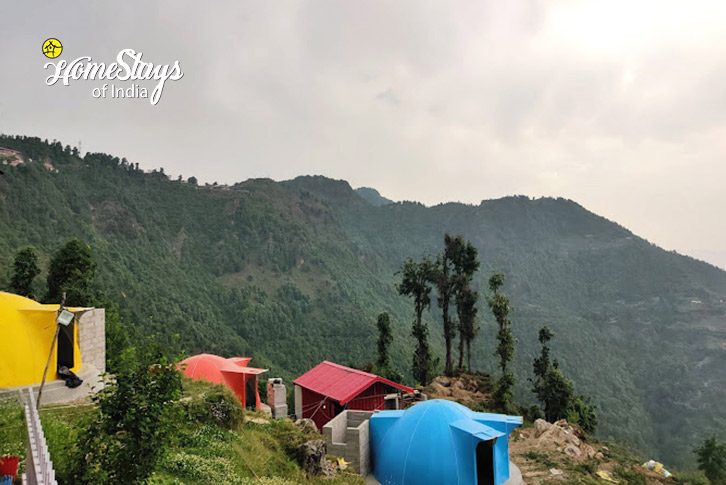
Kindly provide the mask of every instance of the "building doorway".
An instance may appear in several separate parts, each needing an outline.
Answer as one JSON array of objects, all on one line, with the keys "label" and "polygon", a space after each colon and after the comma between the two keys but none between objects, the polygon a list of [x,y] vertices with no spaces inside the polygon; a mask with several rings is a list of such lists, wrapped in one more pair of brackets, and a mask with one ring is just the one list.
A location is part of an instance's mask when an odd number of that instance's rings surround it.
[{"label": "building doorway", "polygon": [[493,449],[495,441],[496,440],[480,441],[476,448],[477,478],[477,485],[494,485],[494,462]]},{"label": "building doorway", "polygon": [[256,409],[257,383],[257,375],[247,375],[245,385],[245,402],[244,404],[246,408]]},{"label": "building doorway", "polygon": [[75,324],[73,323],[66,326],[60,324],[57,346],[57,364],[58,368],[63,367],[70,369],[74,367],[74,330]]}]

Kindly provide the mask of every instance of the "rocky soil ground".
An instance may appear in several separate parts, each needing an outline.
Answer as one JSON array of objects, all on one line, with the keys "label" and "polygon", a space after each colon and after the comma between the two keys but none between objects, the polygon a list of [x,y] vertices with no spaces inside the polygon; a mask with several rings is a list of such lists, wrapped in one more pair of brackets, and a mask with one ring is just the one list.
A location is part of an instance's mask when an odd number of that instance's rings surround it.
[{"label": "rocky soil ground", "polygon": [[[510,459],[521,470],[524,482],[528,485],[573,484],[605,484],[609,483],[651,485],[676,484],[674,480],[642,467],[642,462],[628,452],[614,445],[600,443],[587,437],[579,428],[562,421],[553,424],[538,419],[532,427],[517,428],[510,437]],[[476,411],[482,411],[490,408],[493,379],[485,374],[464,374],[457,377],[438,376],[424,391],[429,399],[447,399],[456,401]]]},{"label": "rocky soil ground", "polygon": [[676,483],[671,478],[667,478],[653,471],[644,469],[641,462],[628,453],[612,445],[608,446],[588,439],[580,429],[563,421],[552,424],[542,420],[536,420],[534,427],[515,430],[510,439],[510,458],[521,470],[525,483],[529,485],[575,483],[597,483],[604,484],[609,483],[659,485]]}]

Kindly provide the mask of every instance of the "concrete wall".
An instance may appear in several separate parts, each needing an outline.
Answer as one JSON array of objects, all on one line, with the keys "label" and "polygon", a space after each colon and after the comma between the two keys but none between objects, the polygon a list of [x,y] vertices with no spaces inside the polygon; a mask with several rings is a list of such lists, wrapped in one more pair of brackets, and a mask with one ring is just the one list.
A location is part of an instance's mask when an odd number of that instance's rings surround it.
[{"label": "concrete wall", "polygon": [[323,432],[329,454],[343,458],[350,463],[354,470],[363,476],[367,475],[371,472],[369,438],[369,419],[373,412],[369,411],[356,411],[346,410],[327,423],[323,428]]},{"label": "concrete wall", "polygon": [[78,341],[81,354],[81,358],[84,365],[89,364],[93,365],[100,373],[104,373],[106,369],[105,324],[105,309],[95,309],[84,312],[77,320],[78,330]]}]

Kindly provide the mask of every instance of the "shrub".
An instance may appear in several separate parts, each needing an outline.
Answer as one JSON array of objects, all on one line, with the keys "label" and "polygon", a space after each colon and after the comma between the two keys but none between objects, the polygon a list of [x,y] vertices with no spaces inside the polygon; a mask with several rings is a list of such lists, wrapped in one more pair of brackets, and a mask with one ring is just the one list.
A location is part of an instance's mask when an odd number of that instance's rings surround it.
[{"label": "shrub", "polygon": [[181,391],[181,377],[174,362],[169,361],[152,341],[144,349],[127,351],[114,380],[107,381],[105,388],[92,398],[97,406],[92,418],[79,433],[75,459],[72,466],[72,482],[97,484],[114,483],[140,483],[150,476],[155,466],[165,450],[170,436],[175,428],[178,416],[176,403]]},{"label": "shrub", "polygon": [[218,386],[200,396],[195,396],[184,404],[185,412],[189,419],[209,424],[216,424],[226,429],[236,429],[243,421],[243,410],[237,397],[228,389]]}]

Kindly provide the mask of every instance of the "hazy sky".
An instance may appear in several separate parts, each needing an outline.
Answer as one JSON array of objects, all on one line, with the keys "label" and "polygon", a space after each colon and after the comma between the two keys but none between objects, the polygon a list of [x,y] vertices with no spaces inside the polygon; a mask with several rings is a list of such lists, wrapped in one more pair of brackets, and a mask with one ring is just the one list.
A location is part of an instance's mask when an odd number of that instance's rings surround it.
[{"label": "hazy sky", "polygon": [[[302,174],[320,174],[348,180],[352,186],[373,186],[388,198],[416,200],[429,204],[452,200],[473,203],[512,194],[568,197],[661,246],[706,258],[726,268],[726,163],[726,2],[646,1],[367,1],[355,0],[194,2],[176,0],[159,2],[3,2],[0,6],[0,60],[0,132],[39,136],[121,156],[146,168],[163,166],[168,174],[196,175],[201,181],[229,183],[255,177],[286,179]],[[152,107],[148,99],[94,99],[90,91],[108,81],[82,80],[47,87],[41,44],[48,37],[57,37],[65,47],[59,60],[90,56],[97,62],[112,62],[122,48],[143,52],[143,60],[160,64],[180,62],[184,78],[166,83],[160,103]],[[127,88],[131,82],[110,82]]]}]

